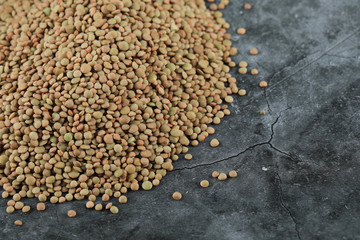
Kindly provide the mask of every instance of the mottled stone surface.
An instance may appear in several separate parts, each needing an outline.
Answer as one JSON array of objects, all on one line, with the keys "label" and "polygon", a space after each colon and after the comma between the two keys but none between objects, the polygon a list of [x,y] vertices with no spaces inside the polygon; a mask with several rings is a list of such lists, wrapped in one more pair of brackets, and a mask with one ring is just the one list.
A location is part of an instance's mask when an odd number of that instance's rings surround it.
[{"label": "mottled stone surface", "polygon": [[[358,0],[339,1],[335,0],[260,0],[248,1],[254,5],[252,11],[243,11],[241,7],[244,2],[239,0],[230,0],[230,4],[224,12],[225,17],[231,24],[231,34],[239,27],[245,27],[248,33],[243,36],[234,35],[233,40],[240,53],[235,57],[236,61],[247,60],[251,68],[256,66],[261,74],[257,76],[241,76],[234,70],[240,87],[246,88],[249,94],[245,97],[236,96],[231,106],[233,113],[217,127],[215,137],[221,141],[220,146],[214,149],[209,146],[210,138],[198,147],[190,150],[194,157],[191,161],[182,159],[175,163],[175,170],[163,180],[160,186],[149,192],[132,192],[128,194],[129,204],[119,206],[119,215],[112,215],[108,211],[98,212],[85,209],[84,202],[79,201],[57,205],[47,204],[46,212],[40,212],[5,214],[6,200],[1,200],[0,227],[0,239],[244,239],[248,240],[271,239],[360,239],[360,176],[359,172],[360,162],[359,140],[360,136],[360,6]],[[221,182],[210,178],[211,172],[215,170],[227,172],[237,168],[239,177]],[[181,201],[171,200],[171,193],[179,190],[184,196]],[[201,179],[209,179],[211,187],[204,189],[198,186]],[[78,211],[77,218],[70,219],[65,215],[70,208]],[[269,81],[269,86],[265,91],[257,86],[260,80]],[[259,48],[259,56],[249,56],[248,50],[253,47]],[[20,227],[13,224],[15,219],[21,219],[25,224]],[[259,113],[263,108],[268,113],[262,117]],[[35,200],[25,201],[35,207]]]}]

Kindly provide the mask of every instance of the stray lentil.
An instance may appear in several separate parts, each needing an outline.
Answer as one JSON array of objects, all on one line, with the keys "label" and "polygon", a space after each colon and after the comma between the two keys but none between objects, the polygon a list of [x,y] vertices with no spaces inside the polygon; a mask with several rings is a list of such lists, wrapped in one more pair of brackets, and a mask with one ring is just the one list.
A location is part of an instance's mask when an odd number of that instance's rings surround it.
[{"label": "stray lentil", "polygon": [[214,178],[216,178],[221,174],[217,171],[213,171],[212,176]]},{"label": "stray lentil", "polygon": [[245,96],[247,92],[246,91],[245,89],[240,89],[238,93],[240,96]]},{"label": "stray lentil", "polygon": [[200,182],[200,186],[204,188],[207,188],[209,185],[209,181],[207,180],[203,180]]},{"label": "stray lentil", "polygon": [[268,86],[268,83],[265,81],[261,81],[259,84],[260,87],[264,88]]},{"label": "stray lentil", "polygon": [[256,69],[252,69],[251,72],[252,75],[258,75],[258,70]]},{"label": "stray lentil", "polygon": [[247,68],[239,68],[239,73],[243,75],[247,73]]},{"label": "stray lentil", "polygon": [[37,210],[40,211],[44,211],[46,208],[45,204],[42,202],[41,202],[37,204]]},{"label": "stray lentil", "polygon": [[258,50],[255,48],[253,48],[249,50],[249,53],[252,55],[257,55],[258,54]]},{"label": "stray lentil", "polygon": [[182,194],[179,192],[174,192],[172,196],[174,200],[181,200],[182,198]]},{"label": "stray lentil", "polygon": [[14,220],[14,224],[18,226],[22,226],[23,224],[24,223],[20,220],[16,220],[15,222]]},{"label": "stray lentil", "polygon": [[119,210],[116,206],[112,206],[110,209],[110,212],[114,214],[116,214],[120,211]]},{"label": "stray lentil", "polygon": [[210,146],[213,147],[217,147],[220,143],[218,140],[218,139],[215,138],[210,141]]},{"label": "stray lentil", "polygon": [[247,3],[244,4],[244,9],[246,10],[250,10],[252,8],[251,4]]},{"label": "stray lentil", "polygon": [[246,29],[244,28],[239,28],[238,27],[237,32],[239,35],[243,35],[246,34]]},{"label": "stray lentil", "polygon": [[228,175],[229,175],[229,177],[233,178],[237,177],[237,172],[235,170],[231,170]]},{"label": "stray lentil", "polygon": [[67,213],[68,217],[73,218],[77,215],[77,214],[75,210],[69,210]]},{"label": "stray lentil", "polygon": [[217,179],[222,181],[227,179],[227,175],[224,173],[220,173],[218,177],[219,178]]}]

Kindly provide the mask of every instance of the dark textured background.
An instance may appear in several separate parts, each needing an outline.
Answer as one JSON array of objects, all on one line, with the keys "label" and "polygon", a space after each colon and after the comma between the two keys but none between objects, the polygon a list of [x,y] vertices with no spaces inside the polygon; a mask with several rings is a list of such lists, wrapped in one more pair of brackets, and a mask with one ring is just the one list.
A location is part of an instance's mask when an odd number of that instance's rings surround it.
[{"label": "dark textured background", "polygon": [[[6,200],[1,200],[0,227],[0,239],[244,239],[248,240],[269,239],[360,239],[360,176],[359,171],[360,107],[360,4],[359,0],[251,0],[252,11],[242,11],[243,0],[230,0],[230,4],[224,12],[225,18],[230,22],[234,45],[240,50],[235,61],[248,60],[250,67],[259,68],[259,76],[241,76],[233,70],[241,88],[246,88],[249,94],[245,97],[236,96],[231,106],[232,112],[216,129],[215,137],[221,141],[220,146],[214,149],[209,147],[210,138],[198,147],[190,150],[194,157],[191,161],[180,159],[175,165],[176,170],[165,177],[160,186],[149,192],[132,192],[128,194],[129,203],[119,206],[119,215],[112,215],[109,211],[97,212],[85,209],[83,201],[53,205],[48,204],[46,212],[33,211],[27,214],[17,212],[11,215],[5,213]],[[222,182],[210,178],[211,172],[215,170],[227,172],[235,167],[240,177]],[[184,193],[183,201],[173,201],[170,196],[175,190]],[[260,79],[271,82],[265,92],[257,86]],[[203,179],[209,179],[211,185],[208,189],[199,188],[199,181]],[[79,215],[72,220],[65,215],[69,209],[76,209]],[[242,37],[234,34],[238,27],[245,27],[248,33]],[[259,48],[259,56],[249,56],[248,50],[253,47]],[[23,220],[24,224],[21,228],[12,223],[17,219]],[[258,113],[263,108],[268,112],[264,117]],[[26,201],[35,207],[33,199]]]}]

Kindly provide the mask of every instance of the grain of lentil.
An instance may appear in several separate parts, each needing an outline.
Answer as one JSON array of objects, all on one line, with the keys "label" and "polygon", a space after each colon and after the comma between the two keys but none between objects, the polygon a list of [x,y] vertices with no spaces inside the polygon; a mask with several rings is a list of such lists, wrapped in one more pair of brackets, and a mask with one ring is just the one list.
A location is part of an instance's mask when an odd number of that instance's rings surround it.
[{"label": "grain of lentil", "polygon": [[200,182],[200,186],[204,188],[207,188],[209,185],[209,181],[207,180],[203,180]]},{"label": "grain of lentil", "polygon": [[172,196],[174,200],[181,200],[182,198],[182,194],[179,192],[174,192]]},{"label": "grain of lentil", "polygon": [[224,173],[220,173],[218,177],[218,180],[222,181],[227,179],[227,175]]},{"label": "grain of lentil", "polygon": [[231,170],[228,175],[229,175],[229,177],[233,178],[237,177],[238,174],[237,173],[235,170]]}]

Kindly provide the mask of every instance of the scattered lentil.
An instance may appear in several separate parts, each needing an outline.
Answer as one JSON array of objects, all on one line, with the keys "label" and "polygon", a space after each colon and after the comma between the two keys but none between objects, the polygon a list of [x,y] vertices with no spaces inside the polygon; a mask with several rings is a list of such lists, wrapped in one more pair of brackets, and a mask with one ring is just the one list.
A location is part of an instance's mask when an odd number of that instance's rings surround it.
[{"label": "scattered lentil", "polygon": [[214,178],[216,178],[221,174],[217,171],[213,171],[212,176]]},{"label": "scattered lentil", "polygon": [[220,173],[218,177],[219,178],[217,179],[222,181],[227,179],[227,175],[224,173]]},{"label": "scattered lentil", "polygon": [[218,140],[218,139],[215,138],[210,141],[210,146],[213,147],[217,147],[220,143]]},{"label": "scattered lentil", "polygon": [[250,10],[252,8],[251,4],[247,3],[244,4],[244,9],[246,10]]},{"label": "scattered lentil", "polygon": [[243,75],[247,73],[247,68],[239,68],[239,73]]},{"label": "scattered lentil", "polygon": [[15,222],[14,220],[14,224],[18,226],[22,226],[23,224],[24,223],[20,220],[16,220]]},{"label": "scattered lentil", "polygon": [[240,89],[238,93],[240,96],[245,96],[247,92],[246,91],[245,89]]},{"label": "scattered lentil", "polygon": [[77,215],[77,214],[75,210],[69,210],[67,213],[68,217],[73,218]]},{"label": "scattered lentil", "polygon": [[237,177],[237,172],[235,170],[231,170],[228,175],[229,175],[229,177],[233,178]]},{"label": "scattered lentil", "polygon": [[239,35],[243,35],[246,34],[246,29],[244,28],[239,28],[238,27],[237,32]]},{"label": "scattered lentil", "polygon": [[44,211],[46,208],[45,204],[42,202],[41,202],[37,204],[37,210],[40,211]]},{"label": "scattered lentil", "polygon": [[207,188],[209,185],[209,181],[207,180],[203,180],[200,182],[200,186],[204,188]]},{"label": "scattered lentil", "polygon": [[116,214],[120,211],[119,210],[116,206],[112,206],[110,209],[110,212],[114,214]]},{"label": "scattered lentil", "polygon": [[239,63],[239,67],[242,68],[247,68],[248,64],[246,61],[240,61]]},{"label": "scattered lentil", "polygon": [[258,70],[256,69],[252,69],[251,72],[252,75],[258,75]]},{"label": "scattered lentil", "polygon": [[179,192],[174,192],[172,196],[174,200],[181,200],[182,198],[182,194]]},{"label": "scattered lentil", "polygon": [[249,53],[252,55],[257,55],[258,54],[258,50],[255,48],[253,48],[249,50]]},{"label": "scattered lentil", "polygon": [[261,81],[259,84],[260,87],[264,88],[268,86],[268,83],[265,81]]}]

